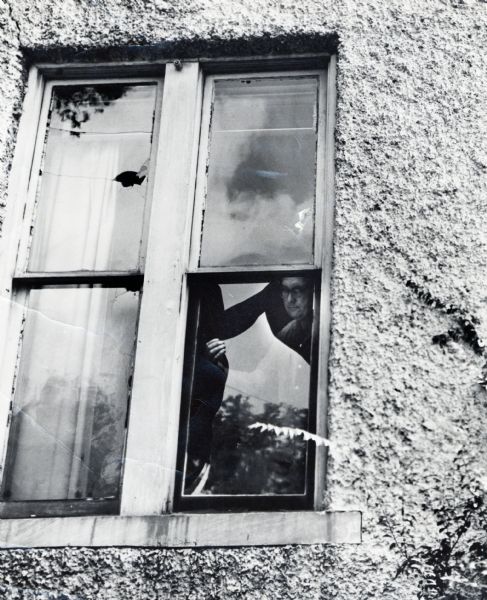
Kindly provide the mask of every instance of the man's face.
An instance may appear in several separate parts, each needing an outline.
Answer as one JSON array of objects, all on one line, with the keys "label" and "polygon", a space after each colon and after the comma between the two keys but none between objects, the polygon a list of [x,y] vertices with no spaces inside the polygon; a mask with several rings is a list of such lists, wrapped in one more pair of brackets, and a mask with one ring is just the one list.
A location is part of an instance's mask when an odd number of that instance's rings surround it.
[{"label": "man's face", "polygon": [[311,307],[311,287],[307,279],[303,277],[286,277],[281,280],[281,295],[285,310],[292,319],[302,319],[309,315]]}]

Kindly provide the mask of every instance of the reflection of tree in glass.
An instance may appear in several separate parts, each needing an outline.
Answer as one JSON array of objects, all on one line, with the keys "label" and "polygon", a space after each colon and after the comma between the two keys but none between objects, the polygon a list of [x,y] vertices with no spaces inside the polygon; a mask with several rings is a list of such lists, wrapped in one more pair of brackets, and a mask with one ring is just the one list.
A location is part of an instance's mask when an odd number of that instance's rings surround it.
[{"label": "reflection of tree in glass", "polygon": [[88,121],[90,117],[93,113],[101,113],[114,101],[124,96],[129,88],[126,86],[110,84],[100,84],[95,87],[91,86],[58,86],[54,88],[53,97],[53,108],[57,113],[62,121],[70,121],[72,129],[69,134],[79,137],[81,132],[72,130],[80,129],[82,124]]},{"label": "reflection of tree in glass", "polygon": [[[118,494],[118,489],[121,466],[121,456],[124,432],[124,406],[120,405],[120,400],[115,393],[108,394],[96,383],[83,384],[78,376],[69,382],[63,378],[51,376],[43,387],[37,412],[37,418],[42,422],[49,423],[53,408],[52,399],[56,398],[61,405],[69,398],[73,406],[72,416],[79,413],[79,403],[80,391],[84,397],[84,413],[87,418],[83,435],[83,449],[78,451],[87,475],[86,487],[77,491],[76,497],[81,498],[87,497],[100,498],[115,496]],[[46,398],[50,398],[52,402],[41,402]],[[45,417],[41,416],[40,410],[44,411]],[[52,433],[57,438],[55,429]],[[74,423],[75,428],[80,426]]]},{"label": "reflection of tree in glass", "polygon": [[304,493],[305,476],[306,442],[299,438],[291,439],[277,437],[271,433],[248,429],[250,425],[258,421],[292,427],[306,427],[308,419],[308,409],[297,409],[289,405],[266,402],[259,411],[249,398],[238,395],[227,397],[215,418],[213,430],[214,432],[210,475],[205,491],[214,494],[294,494]]},{"label": "reflection of tree in glass", "polygon": [[118,488],[121,466],[123,437],[124,431],[124,408],[114,393],[108,395],[100,388],[96,386],[96,396],[93,417],[93,428],[91,437],[88,492],[88,496],[99,498],[114,496],[118,495]]},{"label": "reflection of tree in glass", "polygon": [[[104,498],[118,495],[124,437],[126,404],[120,402],[119,394],[113,393],[108,394],[94,382],[82,383],[80,376],[69,378],[52,375],[46,379],[39,392],[34,391],[29,400],[14,408],[11,436],[13,441],[12,454],[16,461],[5,476],[6,485],[3,498],[10,498],[12,477],[20,475],[26,478],[25,467],[28,448],[33,458],[29,465],[29,472],[35,473],[35,479],[40,471],[52,479],[58,491],[69,478],[69,464],[79,463],[80,474],[76,484],[76,492],[71,497],[66,486],[64,498]],[[20,481],[17,485],[21,493],[31,494],[34,489],[30,476],[25,484]],[[36,383],[26,377],[23,381],[23,390],[36,390]],[[76,439],[81,433],[81,444],[77,446]]]}]

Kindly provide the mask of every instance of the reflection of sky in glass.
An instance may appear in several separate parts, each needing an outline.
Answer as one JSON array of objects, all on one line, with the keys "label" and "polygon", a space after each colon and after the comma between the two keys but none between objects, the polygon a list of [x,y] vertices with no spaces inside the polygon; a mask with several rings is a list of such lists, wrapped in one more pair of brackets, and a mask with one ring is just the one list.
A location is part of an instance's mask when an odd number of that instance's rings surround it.
[{"label": "reflection of sky in glass", "polygon": [[313,258],[313,243],[316,149],[317,80],[313,77],[289,78],[217,81],[215,85],[214,110],[211,127],[206,204],[200,266],[311,263]]},{"label": "reflection of sky in glass", "polygon": [[29,262],[29,271],[99,270],[135,270],[138,265],[145,201],[147,177],[138,184],[125,187],[114,178],[124,171],[138,172],[150,156],[153,117],[155,105],[155,85],[142,85],[126,86],[113,84],[109,86],[59,86],[54,88],[48,132],[38,193],[38,201]]}]

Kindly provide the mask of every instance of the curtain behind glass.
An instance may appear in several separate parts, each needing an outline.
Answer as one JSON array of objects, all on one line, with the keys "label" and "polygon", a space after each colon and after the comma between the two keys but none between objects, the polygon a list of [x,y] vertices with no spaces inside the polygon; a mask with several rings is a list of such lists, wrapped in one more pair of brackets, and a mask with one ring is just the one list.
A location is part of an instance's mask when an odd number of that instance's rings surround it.
[{"label": "curtain behind glass", "polygon": [[118,493],[125,433],[125,422],[133,355],[139,294],[121,289],[75,287],[71,288],[47,288],[31,291],[23,338],[21,359],[14,400],[10,451],[3,497],[12,500],[40,500],[115,497]]},{"label": "curtain behind glass", "polygon": [[[155,86],[120,86],[111,86],[111,96],[101,108],[93,103],[103,92],[89,87],[68,94],[65,88],[55,88],[38,193],[29,263],[29,271],[111,270],[120,271],[136,270],[139,265],[139,251],[141,242],[155,101]],[[73,111],[81,122],[77,127],[73,127]],[[58,108],[56,103],[60,101],[56,94],[64,100]]]}]

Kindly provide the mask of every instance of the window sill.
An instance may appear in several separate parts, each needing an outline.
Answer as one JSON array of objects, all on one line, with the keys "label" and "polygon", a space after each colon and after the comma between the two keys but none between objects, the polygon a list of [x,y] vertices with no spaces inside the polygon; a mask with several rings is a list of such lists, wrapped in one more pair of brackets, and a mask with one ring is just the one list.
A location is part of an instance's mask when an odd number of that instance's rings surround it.
[{"label": "window sill", "polygon": [[100,547],[114,546],[167,547],[253,546],[268,545],[339,543],[361,543],[361,513],[356,511],[344,512],[296,512],[207,513],[203,514],[175,514],[156,516],[104,516],[49,518],[12,519],[0,521],[0,547],[61,547],[65,546]]}]

